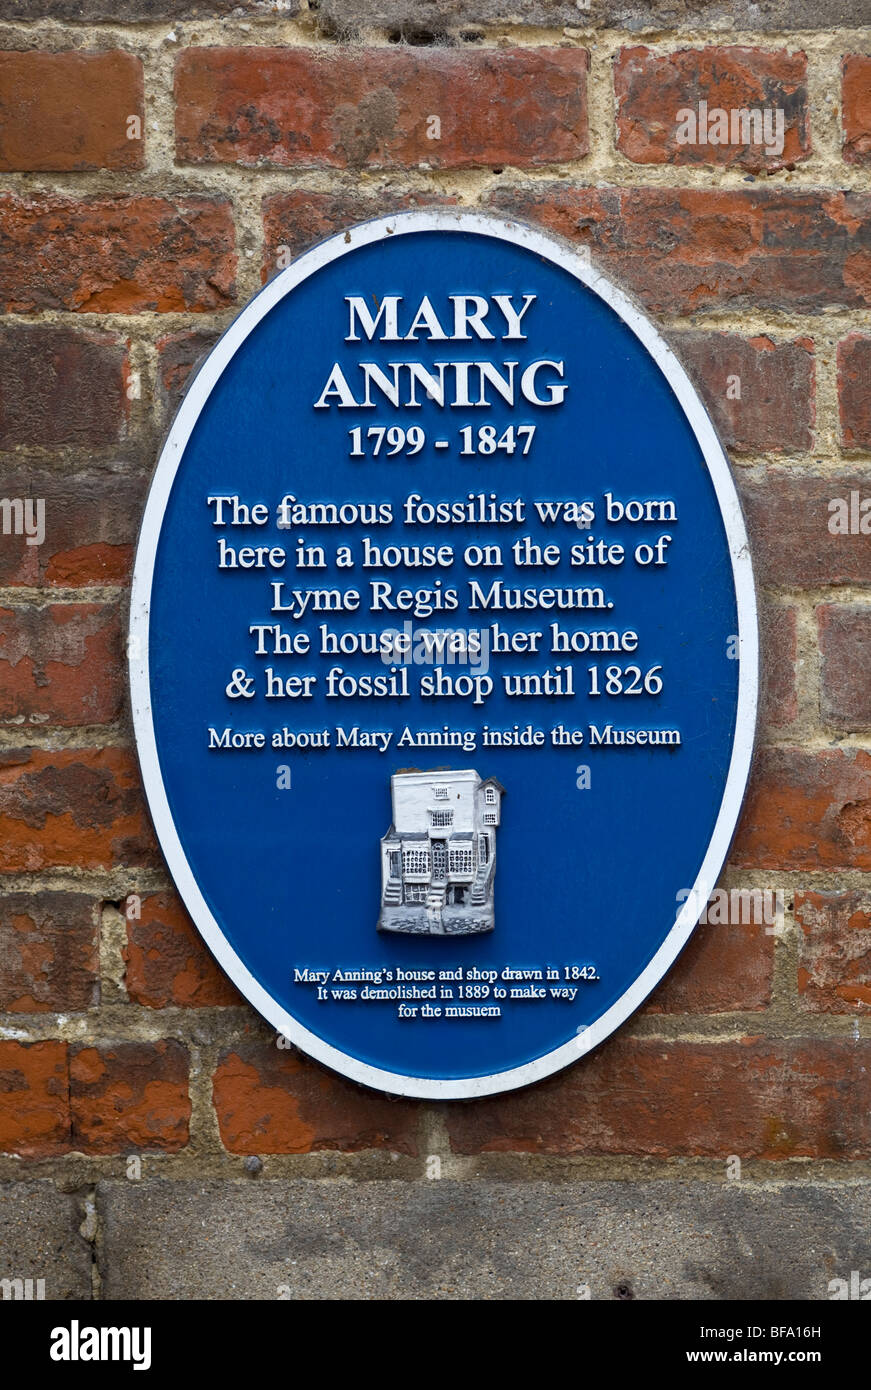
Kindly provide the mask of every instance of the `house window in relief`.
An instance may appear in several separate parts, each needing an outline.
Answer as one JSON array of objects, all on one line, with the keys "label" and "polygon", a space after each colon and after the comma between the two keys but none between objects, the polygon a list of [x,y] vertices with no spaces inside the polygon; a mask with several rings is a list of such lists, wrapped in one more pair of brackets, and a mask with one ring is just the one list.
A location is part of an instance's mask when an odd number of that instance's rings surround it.
[{"label": "house window in relief", "polygon": [[432,827],[448,827],[452,825],[453,821],[453,810],[431,810],[430,813]]},{"label": "house window in relief", "polygon": [[429,874],[429,850],[415,850],[405,850],[403,856],[403,866],[405,874]]},{"label": "house window in relief", "polygon": [[472,861],[472,851],[470,847],[469,849],[451,849],[449,856],[449,869],[452,874],[462,874],[471,875],[473,866]]}]

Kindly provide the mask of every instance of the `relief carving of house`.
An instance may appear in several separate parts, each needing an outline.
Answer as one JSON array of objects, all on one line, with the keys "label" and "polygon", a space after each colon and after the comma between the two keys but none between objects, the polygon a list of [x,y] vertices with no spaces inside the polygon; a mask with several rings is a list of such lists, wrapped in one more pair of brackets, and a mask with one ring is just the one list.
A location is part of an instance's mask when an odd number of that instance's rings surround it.
[{"label": "relief carving of house", "polygon": [[381,842],[382,893],[378,930],[423,935],[462,935],[493,930],[494,923],[494,882],[496,862],[496,830],[500,823],[503,786],[493,777],[482,780],[475,770],[398,773],[391,778],[393,822]]}]

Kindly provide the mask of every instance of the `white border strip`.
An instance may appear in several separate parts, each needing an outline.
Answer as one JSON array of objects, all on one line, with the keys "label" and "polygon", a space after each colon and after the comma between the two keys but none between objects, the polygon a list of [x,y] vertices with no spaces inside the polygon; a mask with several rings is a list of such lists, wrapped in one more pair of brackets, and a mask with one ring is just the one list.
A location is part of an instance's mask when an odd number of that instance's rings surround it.
[{"label": "white border strip", "polygon": [[[550,235],[511,221],[459,210],[409,211],[373,220],[342,232],[303,255],[263,288],[222,336],[189,387],[164,446],[149,490],[137,548],[131,591],[129,662],[133,722],[145,789],[157,836],[174,882],[207,945],[242,994],[281,1033],[308,1054],[347,1077],[390,1094],[427,1099],[463,1099],[495,1094],[527,1085],[551,1075],[595,1048],[635,1011],[673,963],[697,923],[699,904],[707,901],[719,877],[737,823],[749,773],[755,733],[758,690],[758,632],[754,582],[743,516],[727,460],[710,420],[684,370],[655,327],[627,297],[596,270],[582,263],[574,249]],[[254,327],[294,288],[318,270],[354,250],[385,238],[427,231],[457,231],[498,239],[524,248],[565,270],[604,300],[630,328],[658,364],[681,405],[703,453],[715,489],[728,540],[737,600],[740,663],[735,735],[722,803],[708,850],[692,890],[662,946],[632,986],[598,1020],[574,1040],[529,1063],[492,1075],[455,1080],[411,1077],[368,1065],[331,1046],[285,1011],[254,978],[228,942],[205,901],[185,855],[170,811],[158,759],[150,700],[149,617],[155,557],[166,506],[186,446],[201,411],[223,371]]]}]

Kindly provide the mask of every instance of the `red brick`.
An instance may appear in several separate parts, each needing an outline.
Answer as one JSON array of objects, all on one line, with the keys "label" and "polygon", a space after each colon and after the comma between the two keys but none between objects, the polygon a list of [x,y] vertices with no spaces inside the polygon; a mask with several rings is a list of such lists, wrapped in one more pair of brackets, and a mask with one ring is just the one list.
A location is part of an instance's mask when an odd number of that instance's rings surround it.
[{"label": "red brick", "polygon": [[168,426],[178,410],[192,375],[214,346],[219,335],[200,332],[181,332],[163,337],[157,342],[158,356],[158,383],[160,402],[164,423]]},{"label": "red brick", "polygon": [[797,639],[796,612],[795,608],[764,605],[760,615],[760,641],[762,674],[760,704],[762,729],[782,729],[794,721],[798,712],[796,684]]},{"label": "red brick", "polygon": [[871,869],[871,755],[861,750],[812,752],[796,748],[775,748],[758,752],[748,794],[730,856],[731,863],[744,867],[782,870]]},{"label": "red brick", "polygon": [[177,896],[172,892],[149,894],[141,898],[140,917],[127,918],[126,981],[129,996],[135,1003],[157,1009],[169,1006],[200,1007],[241,1004],[243,1000],[233,985],[211,956]]},{"label": "red brick", "polygon": [[739,475],[736,479],[744,507],[757,583],[800,589],[842,584],[865,586],[871,584],[868,533],[837,534],[838,519],[841,512],[849,518],[854,493],[857,506],[863,498],[871,501],[871,475],[857,472],[822,475],[803,470],[798,474],[775,467],[767,469],[762,480]]},{"label": "red brick", "polygon": [[843,156],[848,162],[863,163],[871,161],[871,55],[852,55],[844,58],[842,62],[842,121],[844,137]]},{"label": "red brick", "polygon": [[37,1013],[86,1010],[99,1002],[98,924],[99,902],[91,896],[76,892],[45,892],[4,894],[0,901],[0,1008],[12,1013]]},{"label": "red brick", "polygon": [[838,378],[841,433],[843,445],[847,449],[871,450],[871,338],[855,332],[838,345]]},{"label": "red brick", "polygon": [[128,1042],[73,1047],[70,1058],[70,1102],[72,1118],[72,1147],[87,1153],[119,1153],[133,1147],[175,1152],[188,1144],[190,1112],[188,1053],[180,1043],[170,1040],[153,1043]]},{"label": "red brick", "polygon": [[821,659],[821,712],[824,724],[845,730],[862,730],[871,728],[871,607],[847,605],[821,605],[817,610]]},{"label": "red brick", "polygon": [[598,266],[630,287],[651,312],[689,313],[713,307],[745,307],[817,311],[830,307],[851,307],[871,305],[871,194],[756,187],[744,190],[677,189],[654,187],[620,189],[577,187],[563,182],[495,189],[488,200],[493,208],[535,221],[589,248]]},{"label": "red brick", "polygon": [[0,1152],[36,1158],[58,1154],[70,1149],[70,1117],[67,1044],[56,1041],[25,1043],[0,1040]]},{"label": "red brick", "polygon": [[0,872],[30,872],[52,867],[70,866],[82,869],[106,869],[122,865],[157,866],[161,861],[145,811],[136,761],[127,750],[119,748],[63,750],[24,750],[0,752]]},{"label": "red brick", "polygon": [[126,380],[127,362],[126,345],[114,334],[86,332],[46,325],[21,325],[0,333],[0,448],[23,446],[52,447],[61,445],[100,446],[116,444],[124,432],[127,416]]},{"label": "red brick", "polygon": [[[644,46],[622,49],[614,58],[614,80],[617,103],[617,147],[635,163],[721,166],[738,167],[755,173],[791,167],[810,155],[806,54],[741,47],[711,47],[656,54]],[[682,143],[677,140],[678,112],[690,108],[698,119],[699,103],[706,102],[709,121],[714,110],[725,111],[727,118],[742,110],[782,110],[784,144],[781,153],[769,154],[762,142],[761,113],[757,143],[741,143],[741,126],[736,124],[736,141],[727,143]]]},{"label": "red brick", "polygon": [[244,1154],[312,1152],[327,1149],[348,1151],[383,1149],[415,1155],[417,1103],[391,1100],[373,1091],[366,1090],[322,1068],[294,1051],[283,1051],[274,1044],[251,1043],[223,1053],[213,1077],[214,1103],[223,1143],[230,1152]]},{"label": "red brick", "polygon": [[116,719],[122,706],[124,686],[122,665],[120,617],[116,606],[89,604],[54,604],[44,607],[27,606],[0,609],[0,725],[26,722],[48,725],[75,726],[105,724]]},{"label": "red brick", "polygon": [[624,1039],[612,1041],[557,1077],[521,1092],[451,1107],[445,1115],[453,1151],[465,1154],[513,1151],[561,1154],[727,1157],[784,1159],[796,1156],[848,1159],[871,1155],[871,1041],[764,1040],[748,1038],[740,1042],[682,1042]]},{"label": "red brick", "polygon": [[230,204],[226,200],[192,197],[174,201],[158,197],[111,197],[76,200],[53,195],[21,199],[9,194],[0,196],[0,304],[9,312],[27,313],[47,309],[87,312],[203,312],[225,308],[235,300],[235,269],[234,228]]},{"label": "red brick", "polygon": [[452,205],[457,199],[444,195],[410,193],[395,195],[388,190],[379,196],[360,195],[356,190],[333,193],[295,191],[273,195],[263,200],[264,254],[262,277],[264,282],[288,263],[287,252],[294,258],[320,241],[352,225],[397,211],[413,210],[419,207]]},{"label": "red brick", "polygon": [[865,891],[821,892],[806,891],[795,894],[795,916],[800,929],[798,975],[799,1006],[807,1012],[829,1014],[866,1014],[871,1012],[871,898]]},{"label": "red brick", "polygon": [[805,452],[813,447],[815,371],[812,346],[806,339],[777,345],[768,337],[745,339],[736,334],[711,332],[681,332],[670,334],[670,340],[698,386],[725,446],[736,452]]},{"label": "red brick", "polygon": [[[69,51],[57,53],[10,51],[0,53],[0,170],[44,171],[117,170],[141,168],[144,162],[144,122],[142,61],[122,51]],[[128,117],[138,116],[140,136],[131,140],[127,137]]]},{"label": "red brick", "polygon": [[10,498],[44,500],[45,538],[40,546],[30,546],[24,534],[4,534],[0,543],[0,586],[80,586],[127,583],[132,565],[133,547],[148,485],[148,477],[122,467],[117,471],[61,471],[17,465],[3,469],[3,494]]},{"label": "red brick", "polygon": [[[424,163],[434,168],[463,168],[510,164],[525,167],[581,158],[587,151],[586,76],[590,57],[584,49],[551,49],[339,48],[323,51],[301,48],[189,48],[178,54],[175,80],[177,157],[187,163],[225,162],[299,167],[378,168],[408,167]],[[441,122],[440,139],[427,138],[428,120],[435,115]]]},{"label": "red brick", "polygon": [[764,923],[710,922],[698,924],[685,948],[663,982],[655,989],[643,1011],[650,1014],[698,1013],[703,1014],[760,1010],[770,1003],[775,938],[766,932]]}]

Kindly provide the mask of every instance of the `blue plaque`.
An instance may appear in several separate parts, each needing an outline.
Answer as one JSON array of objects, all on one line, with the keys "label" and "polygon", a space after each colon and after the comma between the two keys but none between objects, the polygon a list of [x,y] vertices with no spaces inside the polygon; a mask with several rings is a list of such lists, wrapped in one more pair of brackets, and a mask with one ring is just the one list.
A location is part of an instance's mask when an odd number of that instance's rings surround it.
[{"label": "blue plaque", "polygon": [[735,827],[750,767],[757,698],[757,630],[753,580],[743,520],[725,456],[707,414],[675,356],[632,302],[563,242],[509,221],[450,210],[402,213],[352,228],[309,251],[272,280],[229,328],[192,382],[160,456],[143,519],[132,588],[130,666],[136,737],[150,809],[170,872],[205,941],[239,989],[285,1038],[344,1075],[391,1093],[432,1098],[468,1098],[524,1086],[578,1060],[635,1011],[677,958],[718,878]]}]

